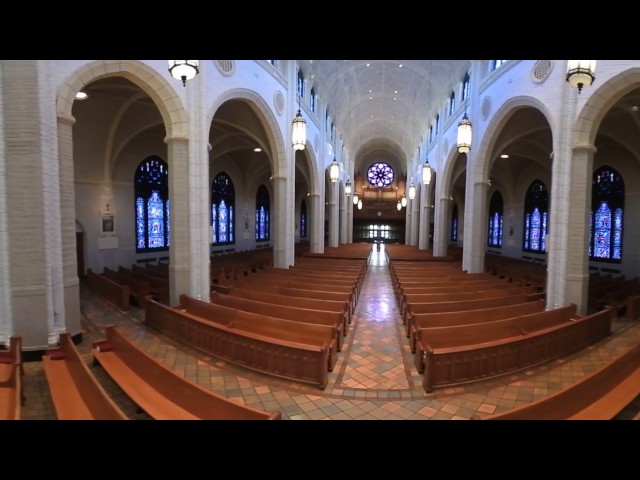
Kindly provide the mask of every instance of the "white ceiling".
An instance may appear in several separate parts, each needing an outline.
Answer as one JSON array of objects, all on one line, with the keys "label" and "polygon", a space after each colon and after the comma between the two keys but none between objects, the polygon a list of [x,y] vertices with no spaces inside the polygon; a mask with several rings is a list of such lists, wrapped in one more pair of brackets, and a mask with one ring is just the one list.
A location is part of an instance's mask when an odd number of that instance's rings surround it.
[{"label": "white ceiling", "polygon": [[307,90],[313,87],[322,100],[329,105],[329,112],[350,156],[356,163],[369,152],[376,150],[389,151],[404,161],[410,161],[418,146],[422,137],[427,131],[437,112],[445,105],[453,89],[459,98],[459,87],[465,75],[470,69],[470,60],[299,60],[308,85]]}]

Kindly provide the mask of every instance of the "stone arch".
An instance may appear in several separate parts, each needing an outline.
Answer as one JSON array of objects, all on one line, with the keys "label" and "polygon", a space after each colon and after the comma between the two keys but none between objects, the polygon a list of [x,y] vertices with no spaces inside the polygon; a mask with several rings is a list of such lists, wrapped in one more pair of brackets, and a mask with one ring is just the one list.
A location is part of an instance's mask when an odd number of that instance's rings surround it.
[{"label": "stone arch", "polygon": [[81,67],[69,76],[65,81],[58,92],[56,108],[59,117],[72,117],[72,108],[76,93],[89,83],[98,79],[117,76],[125,78],[139,87],[153,100],[161,115],[165,125],[168,138],[188,138],[188,116],[180,98],[174,89],[156,70],[140,61],[132,60],[104,60],[91,62]]},{"label": "stone arch", "polygon": [[583,107],[577,113],[575,127],[573,134],[573,145],[593,145],[600,125],[604,117],[613,105],[629,92],[634,90],[640,88],[640,68],[631,68],[619,73],[608,80],[594,90],[592,86],[588,88],[591,93],[589,98]]},{"label": "stone arch", "polygon": [[255,91],[244,88],[235,88],[226,91],[217,97],[207,111],[206,124],[211,126],[215,114],[221,105],[230,100],[244,100],[256,115],[265,128],[265,131],[271,147],[271,167],[273,176],[286,176],[287,172],[287,158],[284,141],[277,119],[263,97]]}]

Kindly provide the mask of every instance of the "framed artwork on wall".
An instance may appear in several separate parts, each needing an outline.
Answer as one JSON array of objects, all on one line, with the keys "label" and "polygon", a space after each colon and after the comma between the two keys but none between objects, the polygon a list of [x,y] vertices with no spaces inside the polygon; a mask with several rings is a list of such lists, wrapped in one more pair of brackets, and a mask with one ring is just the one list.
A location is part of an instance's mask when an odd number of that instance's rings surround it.
[{"label": "framed artwork on wall", "polygon": [[109,235],[111,236],[116,234],[115,213],[110,211],[102,211],[100,215],[101,223],[101,235]]}]

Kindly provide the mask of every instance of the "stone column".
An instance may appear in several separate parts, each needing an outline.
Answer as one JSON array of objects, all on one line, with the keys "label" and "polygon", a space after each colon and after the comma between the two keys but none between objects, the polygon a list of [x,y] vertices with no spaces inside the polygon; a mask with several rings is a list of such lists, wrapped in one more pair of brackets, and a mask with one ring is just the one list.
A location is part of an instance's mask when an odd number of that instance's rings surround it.
[{"label": "stone column", "polygon": [[346,243],[353,243],[353,206],[354,208],[353,201],[353,192],[352,195],[345,197],[346,208],[347,216],[347,238]]},{"label": "stone column", "polygon": [[435,215],[434,225],[433,252],[434,256],[446,256],[448,251],[448,228],[450,201],[449,197],[441,197],[438,201],[438,208],[435,208],[434,217]]},{"label": "stone column", "polygon": [[273,245],[274,265],[275,268],[289,268],[289,266],[294,265],[294,242],[295,238],[294,225],[294,209],[293,200],[289,201],[289,184],[294,182],[288,182],[287,178],[283,176],[274,176],[272,180],[272,184],[275,200],[275,215],[272,214],[272,230],[274,237]]},{"label": "stone column", "polygon": [[487,230],[487,202],[488,182],[484,181],[480,181],[474,182],[473,175],[467,175],[466,191],[470,193],[470,200],[465,202],[464,232],[463,243],[463,259],[462,268],[470,273],[480,273],[484,271],[484,261]]},{"label": "stone column", "polygon": [[339,229],[339,213],[338,208],[339,204],[338,195],[338,183],[330,183],[330,198],[329,202],[330,212],[330,220],[329,243],[329,247],[338,247]]},{"label": "stone column", "polygon": [[323,203],[320,198],[320,194],[311,194],[307,197],[308,203],[308,211],[310,214],[310,220],[309,224],[310,228],[310,253],[324,253],[324,214]]},{"label": "stone column", "polygon": [[[8,347],[10,338],[13,334],[14,329],[11,305],[10,261],[7,198],[7,172],[5,142],[5,124],[4,89],[0,87],[0,345]],[[0,60],[0,84],[4,87],[3,76],[3,62]]]},{"label": "stone column", "polygon": [[339,243],[344,244],[348,242],[347,237],[348,226],[347,217],[347,200],[351,197],[348,197],[340,191],[339,185],[338,187],[339,219]]},{"label": "stone column", "polygon": [[418,248],[421,250],[427,250],[429,246],[428,236],[429,234],[430,210],[428,203],[430,189],[429,191],[430,186],[423,184],[420,190],[420,194],[417,200],[419,207],[419,222],[420,226],[418,237]]},{"label": "stone column", "polygon": [[169,264],[170,278],[170,305],[178,305],[180,293],[192,292],[191,272],[192,258],[195,254],[190,238],[193,219],[190,212],[191,205],[189,163],[189,144],[187,138],[179,137],[165,138],[167,145],[169,172],[169,187],[171,230],[170,235],[170,260]]}]

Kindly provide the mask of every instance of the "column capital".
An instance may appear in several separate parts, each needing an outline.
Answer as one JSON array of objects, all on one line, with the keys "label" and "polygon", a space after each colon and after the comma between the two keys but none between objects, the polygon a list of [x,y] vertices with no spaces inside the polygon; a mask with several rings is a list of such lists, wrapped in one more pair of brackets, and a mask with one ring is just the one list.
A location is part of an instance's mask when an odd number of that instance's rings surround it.
[{"label": "column capital", "polygon": [[597,153],[597,149],[594,144],[586,143],[579,143],[572,146],[574,152],[584,151],[586,152],[593,153],[593,154]]},{"label": "column capital", "polygon": [[168,144],[173,143],[188,143],[189,138],[186,136],[176,135],[174,136],[167,136],[164,138],[164,142]]},{"label": "column capital", "polygon": [[57,119],[58,123],[66,125],[74,125],[76,121],[75,117],[71,115],[67,115],[62,113],[58,113],[57,115]]}]

